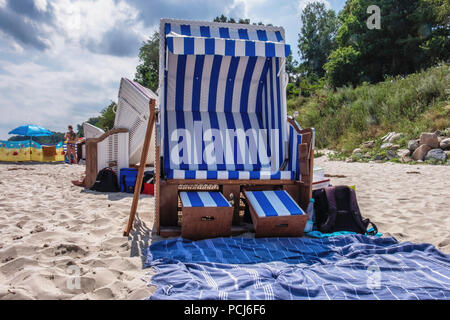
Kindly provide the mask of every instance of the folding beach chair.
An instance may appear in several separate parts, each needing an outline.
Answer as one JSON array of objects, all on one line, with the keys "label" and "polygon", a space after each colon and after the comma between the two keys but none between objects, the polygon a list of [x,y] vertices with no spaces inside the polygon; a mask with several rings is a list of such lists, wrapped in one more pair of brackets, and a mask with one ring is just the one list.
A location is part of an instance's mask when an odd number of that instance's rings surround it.
[{"label": "folding beach chair", "polygon": [[[149,89],[132,80],[122,78],[121,80],[118,98],[118,104],[115,117],[114,128],[106,133],[99,134],[100,129],[86,123],[85,133],[86,137],[92,145],[99,144],[96,148],[91,146],[91,151],[87,152],[87,172],[88,188],[95,180],[96,174],[102,169],[107,166],[111,167],[119,174],[120,169],[139,164],[147,126],[150,116],[149,104],[150,100],[158,101],[158,96]],[[155,142],[153,137],[146,158],[146,164],[153,165],[155,156]],[[88,133],[95,134],[95,136],[87,136]],[[96,155],[97,161],[94,158]]]},{"label": "folding beach chair", "polygon": [[[280,201],[289,197],[296,206],[306,209],[311,193],[313,161],[314,129],[302,130],[293,119],[287,117],[286,94],[287,76],[285,72],[285,62],[291,48],[285,42],[284,29],[280,27],[189,21],[162,19],[160,25],[160,48],[159,111],[155,108],[156,136],[155,178],[156,232],[162,236],[180,235],[184,223],[179,224],[179,212],[194,201],[200,208],[206,202],[211,213],[215,211],[214,203],[202,189],[212,188],[227,200],[233,207],[233,234],[248,231],[239,227],[239,215],[242,210],[240,198],[246,192],[265,190],[264,197],[252,197],[259,200],[249,203],[253,207],[258,207],[258,201],[266,201],[262,208],[281,208]],[[294,205],[279,211],[303,221],[295,226],[303,232],[301,225],[306,219]],[[197,222],[208,228],[214,228],[213,216],[202,215]],[[130,232],[134,215],[134,205],[124,234]],[[190,191],[189,198],[180,199],[178,194],[188,187]],[[276,216],[270,214],[270,223],[277,225]],[[285,228],[290,229],[289,223],[281,223]],[[263,235],[270,235],[266,228]],[[274,231],[273,235],[290,233],[279,233]],[[282,193],[271,193],[276,190]]]},{"label": "folding beach chair", "polygon": [[[129,165],[135,165],[140,162],[141,154],[147,126],[150,115],[149,105],[150,99],[154,99],[158,103],[158,96],[149,89],[132,80],[122,77],[120,85],[117,110],[116,111],[114,127],[117,128],[126,128],[129,132]],[[155,139],[153,135],[151,142],[146,163],[150,165],[154,165],[155,151]]]}]

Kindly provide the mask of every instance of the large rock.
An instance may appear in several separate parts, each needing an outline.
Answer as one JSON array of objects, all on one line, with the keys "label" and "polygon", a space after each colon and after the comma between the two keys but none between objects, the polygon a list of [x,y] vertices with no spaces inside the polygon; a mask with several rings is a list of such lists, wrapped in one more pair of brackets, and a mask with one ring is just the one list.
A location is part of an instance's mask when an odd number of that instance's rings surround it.
[{"label": "large rock", "polygon": [[420,145],[427,145],[431,147],[431,149],[434,149],[439,148],[439,144],[438,137],[436,134],[437,133],[422,133],[420,136]]},{"label": "large rock", "polygon": [[402,133],[396,133],[392,134],[388,141],[388,142],[393,143],[397,142],[399,140],[404,137],[404,134]]},{"label": "large rock", "polygon": [[388,143],[383,143],[380,147],[381,150],[390,150],[399,149],[400,147],[400,145],[391,143],[390,142]]},{"label": "large rock", "polygon": [[392,150],[386,150],[386,156],[388,160],[393,160],[391,159],[397,158],[397,154],[396,151]]},{"label": "large rock", "polygon": [[401,150],[397,150],[397,156],[400,161],[404,163],[407,163],[413,160],[412,159],[411,156],[410,158],[411,152],[409,149],[399,149]]},{"label": "large rock", "polygon": [[414,151],[420,146],[420,140],[418,139],[414,139],[416,140],[409,140],[408,145],[408,149],[413,152]]},{"label": "large rock", "polygon": [[388,142],[391,137],[396,133],[394,132],[390,132],[381,138],[382,142]]},{"label": "large rock", "polygon": [[424,144],[420,146],[413,152],[412,157],[414,160],[419,161],[419,160],[423,161],[425,157],[426,154],[432,149],[429,145],[425,144]]},{"label": "large rock", "polygon": [[437,149],[432,149],[426,154],[425,159],[426,160],[432,160],[441,161],[446,160],[447,157],[445,152],[441,149],[439,148],[435,148]]},{"label": "large rock", "polygon": [[397,155],[400,160],[403,156],[404,157],[410,156],[411,151],[407,149],[400,149],[397,151]]},{"label": "large rock", "polygon": [[443,139],[440,143],[439,147],[444,150],[446,150],[450,149],[450,138],[447,138]]}]

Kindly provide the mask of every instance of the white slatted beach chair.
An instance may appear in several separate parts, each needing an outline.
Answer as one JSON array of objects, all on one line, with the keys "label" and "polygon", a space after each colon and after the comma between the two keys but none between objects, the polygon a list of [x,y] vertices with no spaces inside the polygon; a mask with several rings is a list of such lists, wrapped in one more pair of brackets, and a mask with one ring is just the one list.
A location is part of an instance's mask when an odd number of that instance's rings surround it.
[{"label": "white slatted beach chair", "polygon": [[[125,128],[129,130],[129,161],[130,165],[136,165],[140,160],[143,143],[145,138],[145,134],[150,112],[149,109],[149,103],[150,99],[154,99],[158,102],[158,96],[149,89],[134,81],[124,78],[121,79],[118,101],[118,105],[115,117],[114,128]],[[149,152],[147,158],[147,164],[153,165],[155,157],[155,140],[153,136],[150,146]]]},{"label": "white slatted beach chair", "polygon": [[[239,199],[243,191],[264,190],[284,190],[300,205],[306,209],[311,193],[313,158],[314,129],[301,130],[294,120],[287,117],[286,94],[287,77],[285,71],[285,62],[291,48],[285,42],[284,29],[280,27],[189,21],[162,19],[160,25],[160,45],[159,112],[156,117],[156,155],[155,164],[156,176],[155,189],[156,211],[155,224],[158,234],[165,236],[179,235],[178,214],[178,191],[186,185],[215,186],[234,207],[233,223],[237,225],[241,208]],[[134,215],[133,207],[125,234],[129,233]]]},{"label": "white slatted beach chair", "polygon": [[86,138],[97,138],[104,134],[105,132],[104,130],[93,125],[89,123],[85,122],[82,125],[85,139]]}]

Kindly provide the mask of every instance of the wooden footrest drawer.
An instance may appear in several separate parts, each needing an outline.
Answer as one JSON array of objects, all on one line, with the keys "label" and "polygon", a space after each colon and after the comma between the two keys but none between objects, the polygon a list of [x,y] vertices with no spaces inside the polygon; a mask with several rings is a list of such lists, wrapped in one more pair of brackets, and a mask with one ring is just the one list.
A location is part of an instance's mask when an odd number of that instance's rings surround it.
[{"label": "wooden footrest drawer", "polygon": [[233,208],[221,192],[212,192],[182,191],[180,195],[182,207],[182,216],[181,237],[188,239],[195,240],[218,237],[226,237],[231,235],[231,230],[233,215]]},{"label": "wooden footrest drawer", "polygon": [[285,190],[274,190],[272,191],[245,191],[245,195],[248,201],[252,220],[254,225],[255,233],[255,237],[293,237],[302,236],[308,216],[299,206]]}]

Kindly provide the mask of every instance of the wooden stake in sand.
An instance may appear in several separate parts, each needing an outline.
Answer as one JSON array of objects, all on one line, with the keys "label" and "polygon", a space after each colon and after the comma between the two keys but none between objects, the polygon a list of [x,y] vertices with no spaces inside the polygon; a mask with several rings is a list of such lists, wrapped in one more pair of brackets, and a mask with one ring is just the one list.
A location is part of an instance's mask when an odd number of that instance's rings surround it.
[{"label": "wooden stake in sand", "polygon": [[150,117],[147,125],[145,138],[143,146],[142,151],[140,162],[138,168],[138,173],[134,190],[134,194],[129,218],[128,223],[124,231],[124,236],[128,236],[131,229],[133,225],[134,220],[137,209],[141,188],[142,187],[144,171],[146,166],[147,158],[151,140],[153,126],[154,126],[156,110],[156,100],[150,99],[149,105],[150,111]]}]

